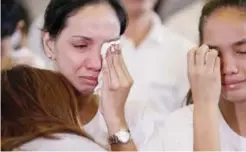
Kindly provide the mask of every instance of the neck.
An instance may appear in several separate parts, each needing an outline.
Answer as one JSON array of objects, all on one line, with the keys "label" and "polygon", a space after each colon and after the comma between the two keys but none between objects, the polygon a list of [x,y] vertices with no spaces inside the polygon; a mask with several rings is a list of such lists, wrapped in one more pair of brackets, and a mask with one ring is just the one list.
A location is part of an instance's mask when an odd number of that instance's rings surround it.
[{"label": "neck", "polygon": [[246,102],[236,103],[231,102],[227,101],[224,101],[220,102],[220,108],[223,116],[228,125],[235,131],[238,135],[246,137]]},{"label": "neck", "polygon": [[135,45],[136,46],[137,46],[145,39],[149,32],[151,28],[152,12],[147,12],[137,16],[129,16],[129,21],[128,26],[126,30],[125,35],[126,37],[132,40]]}]

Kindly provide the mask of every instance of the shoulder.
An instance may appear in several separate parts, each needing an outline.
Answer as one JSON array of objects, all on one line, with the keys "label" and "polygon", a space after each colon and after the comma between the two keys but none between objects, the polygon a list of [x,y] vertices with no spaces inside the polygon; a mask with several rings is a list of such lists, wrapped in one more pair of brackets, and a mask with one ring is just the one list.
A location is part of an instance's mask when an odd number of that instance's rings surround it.
[{"label": "shoulder", "polygon": [[103,151],[105,150],[92,141],[84,137],[72,134],[64,133],[58,133],[60,134],[55,134],[56,137],[58,137],[58,139],[54,139],[42,138],[44,137],[37,138],[27,143],[26,143],[17,149],[26,150],[32,150],[37,151],[35,150],[42,151],[58,151],[63,150],[67,151],[82,150],[88,151],[92,150],[99,151]]}]

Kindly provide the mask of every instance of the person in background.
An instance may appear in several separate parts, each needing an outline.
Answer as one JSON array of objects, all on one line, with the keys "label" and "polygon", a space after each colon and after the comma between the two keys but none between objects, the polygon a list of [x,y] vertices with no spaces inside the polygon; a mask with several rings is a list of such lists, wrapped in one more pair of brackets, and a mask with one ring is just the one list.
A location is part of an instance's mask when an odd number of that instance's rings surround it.
[{"label": "person in background", "polygon": [[44,22],[44,13],[37,18],[35,19],[34,20],[30,26],[30,28],[28,34],[28,47],[32,50],[33,50],[35,54],[36,54],[43,60],[45,65],[45,69],[55,70],[55,66],[54,62],[47,57],[44,51],[44,50],[42,42],[42,30]]},{"label": "person in background", "polygon": [[43,64],[42,60],[33,54],[27,47],[27,33],[29,25],[28,14],[25,8],[18,2],[14,0],[4,0],[2,1],[1,10],[1,14],[2,12],[1,19],[1,40],[2,44],[1,53],[1,58],[4,60],[3,65],[5,65],[5,61],[7,58],[12,60],[14,64],[28,64],[33,66],[42,68],[44,64]]},{"label": "person in background", "polygon": [[[192,45],[191,43],[179,36],[174,34],[164,27],[158,15],[154,11],[155,4],[159,1],[155,0],[151,1],[145,0],[139,1],[121,0],[125,7],[129,18],[129,22],[126,31],[121,39],[121,43],[123,50],[123,56],[129,70],[133,77],[135,83],[131,91],[129,99],[135,99],[142,102],[141,104],[151,104],[163,110],[164,109],[170,112],[183,106],[182,105],[189,87],[188,85],[188,81],[185,70],[182,69],[186,67],[186,52]],[[179,67],[176,63],[178,60],[184,67]],[[145,103],[146,99],[149,100],[150,103]]]},{"label": "person in background", "polygon": [[[200,43],[199,42],[199,32],[197,26],[197,25],[199,22],[200,13],[205,3],[205,0],[196,0],[189,5],[178,11],[166,19],[163,24],[171,30],[182,36],[186,38],[190,41],[196,44]],[[187,23],[186,27],[185,25],[184,27],[184,23]]]},{"label": "person in background", "polygon": [[[1,105],[1,150],[42,151],[107,151],[95,142],[92,137],[85,132],[83,128],[86,122],[91,121],[97,111],[96,100],[98,99],[96,95],[91,94],[85,95],[78,95],[76,90],[64,76],[59,73],[22,65],[19,65],[9,69],[5,69],[1,71],[1,98],[2,96]],[[108,79],[112,71],[108,66],[114,66],[105,64],[103,73],[108,77],[104,86],[104,90],[105,100],[102,100],[104,115],[103,116],[108,127],[109,135],[110,136],[116,124],[112,116],[111,117],[113,111],[121,111],[117,113],[124,115],[124,105],[126,100],[121,100],[122,102],[115,103],[110,101],[110,97],[113,95],[119,98],[126,96],[128,94],[130,87],[122,89],[110,89],[114,83],[112,83],[113,78]],[[133,140],[129,141],[123,146],[115,144],[115,137],[110,140],[112,142],[111,149],[113,151],[135,151],[136,149]],[[119,79],[126,79],[122,74]],[[113,57],[113,54],[108,55]],[[110,112],[108,112],[110,106]]]},{"label": "person in background", "polygon": [[[191,93],[188,97],[188,103],[195,103],[192,105],[178,110],[169,116],[166,121],[166,125],[163,132],[163,142],[165,146],[165,150],[185,150],[187,151],[199,149],[205,151],[209,150],[224,151],[246,151],[246,75],[246,1],[238,0],[209,0],[202,9],[199,25],[199,36],[200,44],[204,44],[200,48],[196,48],[190,51],[188,57],[189,66],[188,71],[191,88]],[[203,142],[196,142],[196,138],[204,138]],[[198,133],[194,131],[198,128],[202,129],[202,132]],[[200,119],[205,121],[195,121]]]}]

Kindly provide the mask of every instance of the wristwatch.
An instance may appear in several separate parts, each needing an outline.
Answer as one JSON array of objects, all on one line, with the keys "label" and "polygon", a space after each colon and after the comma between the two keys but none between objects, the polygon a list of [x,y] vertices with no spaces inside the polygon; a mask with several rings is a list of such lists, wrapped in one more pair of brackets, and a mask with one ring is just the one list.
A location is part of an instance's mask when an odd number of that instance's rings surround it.
[{"label": "wristwatch", "polygon": [[111,145],[114,144],[127,144],[131,139],[131,134],[129,129],[121,129],[114,134],[109,137],[109,142]]}]

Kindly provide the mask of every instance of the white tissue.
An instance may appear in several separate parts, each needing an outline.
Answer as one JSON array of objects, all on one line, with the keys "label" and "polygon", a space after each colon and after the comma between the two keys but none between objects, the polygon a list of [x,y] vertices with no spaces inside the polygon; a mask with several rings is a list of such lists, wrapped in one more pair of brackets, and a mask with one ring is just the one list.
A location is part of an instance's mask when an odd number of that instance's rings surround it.
[{"label": "white tissue", "polygon": [[[107,51],[110,46],[114,44],[120,44],[120,40],[115,40],[117,41],[113,41],[106,43],[103,44],[101,50],[101,55],[103,59],[105,58]],[[98,77],[98,82],[99,82],[97,86],[94,90],[94,93],[100,96],[101,94],[101,89],[103,81],[102,74],[102,73],[101,71]],[[111,50],[114,51],[114,50],[115,49]]]},{"label": "white tissue", "polygon": [[120,40],[115,40],[117,41],[113,41],[106,43],[103,44],[101,50],[101,54],[103,58],[105,57],[108,49],[111,45],[116,44],[120,44]]}]

